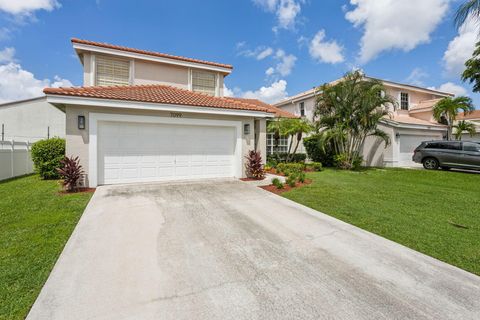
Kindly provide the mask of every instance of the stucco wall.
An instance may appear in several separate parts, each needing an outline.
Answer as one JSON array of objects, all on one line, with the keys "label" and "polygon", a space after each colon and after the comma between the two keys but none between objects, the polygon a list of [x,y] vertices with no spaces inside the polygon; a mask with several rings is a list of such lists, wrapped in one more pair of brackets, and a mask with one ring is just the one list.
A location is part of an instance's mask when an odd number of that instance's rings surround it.
[{"label": "stucco wall", "polygon": [[150,62],[139,60],[135,60],[134,65],[134,85],[151,84],[155,84],[174,85],[188,90],[189,80],[189,73],[188,68],[184,67]]},{"label": "stucco wall", "polygon": [[[153,116],[170,117],[170,112],[144,110],[122,109],[121,110],[110,108],[82,106],[66,106],[66,121],[67,125],[66,136],[67,143],[66,148],[67,155],[79,156],[83,168],[88,178],[89,166],[88,161],[89,153],[88,149],[89,143],[89,133],[88,122],[89,114],[93,112],[100,113],[105,113],[133,115]],[[204,119],[209,119],[238,121],[242,121],[242,130],[244,124],[250,124],[250,134],[246,135],[242,133],[243,139],[242,152],[243,150],[242,161],[242,171],[244,174],[244,169],[245,157],[249,150],[255,149],[255,127],[254,118],[250,117],[246,117],[219,115],[215,115],[188,113],[183,113],[183,118]],[[87,125],[85,130],[79,130],[77,124],[78,115],[85,115]],[[258,147],[262,155],[266,154],[266,149],[265,144],[260,143]],[[265,125],[261,124],[259,128],[259,134],[265,136]],[[261,123],[266,121],[260,120]]]},{"label": "stucco wall", "polygon": [[4,140],[28,141],[33,142],[48,137],[48,130],[50,133],[50,137],[65,137],[65,113],[46,102],[46,98],[36,99],[37,100],[23,101],[0,105],[0,131],[2,123],[4,126]]}]

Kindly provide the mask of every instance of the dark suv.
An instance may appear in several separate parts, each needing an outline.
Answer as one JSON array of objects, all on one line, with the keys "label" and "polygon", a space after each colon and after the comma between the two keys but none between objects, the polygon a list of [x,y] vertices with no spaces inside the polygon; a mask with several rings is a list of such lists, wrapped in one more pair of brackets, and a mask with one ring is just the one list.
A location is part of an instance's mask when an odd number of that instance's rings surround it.
[{"label": "dark suv", "polygon": [[414,150],[413,161],[418,163],[422,163],[425,169],[434,170],[440,168],[447,170],[451,168],[471,169],[480,170],[480,142],[444,141],[431,141],[427,142],[424,142]]}]

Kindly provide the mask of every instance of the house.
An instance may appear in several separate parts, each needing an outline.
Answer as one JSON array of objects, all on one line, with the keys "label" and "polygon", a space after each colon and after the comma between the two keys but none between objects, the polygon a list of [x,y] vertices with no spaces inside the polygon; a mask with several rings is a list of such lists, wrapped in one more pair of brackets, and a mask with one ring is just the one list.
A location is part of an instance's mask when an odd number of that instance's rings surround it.
[{"label": "house", "polygon": [[457,122],[463,120],[472,123],[476,126],[476,133],[473,137],[468,134],[469,133],[464,133],[462,136],[462,140],[479,141],[480,143],[480,110],[475,110],[472,112],[467,114],[461,113],[459,114],[457,118]]},{"label": "house", "polygon": [[0,180],[6,179],[26,174],[33,173],[33,165],[30,155],[30,150],[31,144],[39,140],[51,137],[65,137],[65,114],[48,103],[45,97],[38,97],[24,100],[0,104]]},{"label": "house", "polygon": [[85,184],[91,187],[106,184],[228,177],[245,177],[245,157],[250,150],[256,150],[266,155],[266,120],[285,112],[260,101],[223,97],[223,79],[233,71],[231,65],[77,39],[71,39],[73,46],[83,66],[83,87],[63,88],[46,88],[44,92],[48,102],[66,113],[66,155],[78,156],[85,171]]},{"label": "house", "polygon": [[[366,165],[371,166],[403,167],[416,166],[412,159],[414,149],[423,141],[444,139],[446,134],[446,127],[433,119],[433,107],[440,99],[453,96],[452,94],[435,90],[373,78],[365,76],[365,79],[381,80],[386,89],[386,93],[396,100],[396,104],[388,106],[391,116],[384,119],[378,127],[387,132],[392,143],[385,148],[383,141],[378,138],[368,137],[363,148],[363,157]],[[317,89],[313,88],[274,104],[273,106],[313,121]],[[305,152],[302,145],[299,152]],[[284,149],[288,141],[284,140]]]}]

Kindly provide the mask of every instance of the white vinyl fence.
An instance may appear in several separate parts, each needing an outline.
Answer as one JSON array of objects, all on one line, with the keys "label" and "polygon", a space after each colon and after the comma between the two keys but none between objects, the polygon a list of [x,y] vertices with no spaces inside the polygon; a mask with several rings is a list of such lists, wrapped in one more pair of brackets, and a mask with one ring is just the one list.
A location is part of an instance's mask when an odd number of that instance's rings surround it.
[{"label": "white vinyl fence", "polygon": [[2,180],[31,173],[34,171],[30,153],[31,147],[31,143],[29,142],[11,140],[5,141],[0,141],[0,180]]}]

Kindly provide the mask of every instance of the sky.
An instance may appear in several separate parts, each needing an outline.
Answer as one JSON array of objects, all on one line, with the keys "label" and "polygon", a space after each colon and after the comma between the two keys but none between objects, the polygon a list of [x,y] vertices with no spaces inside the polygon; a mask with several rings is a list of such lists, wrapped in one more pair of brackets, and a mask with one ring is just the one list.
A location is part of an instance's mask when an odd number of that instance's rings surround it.
[{"label": "sky", "polygon": [[361,68],[368,76],[437,89],[471,97],[479,109],[480,95],[471,91],[471,86],[460,79],[464,62],[471,56],[479,33],[475,24],[470,21],[457,30],[453,22],[454,11],[464,0],[190,0],[124,1],[118,0],[0,0],[0,103],[41,95],[45,86],[82,86],[82,66],[70,43],[72,37],[230,64],[234,66],[233,72],[225,80],[225,94],[274,102],[341,77],[348,71]]}]

